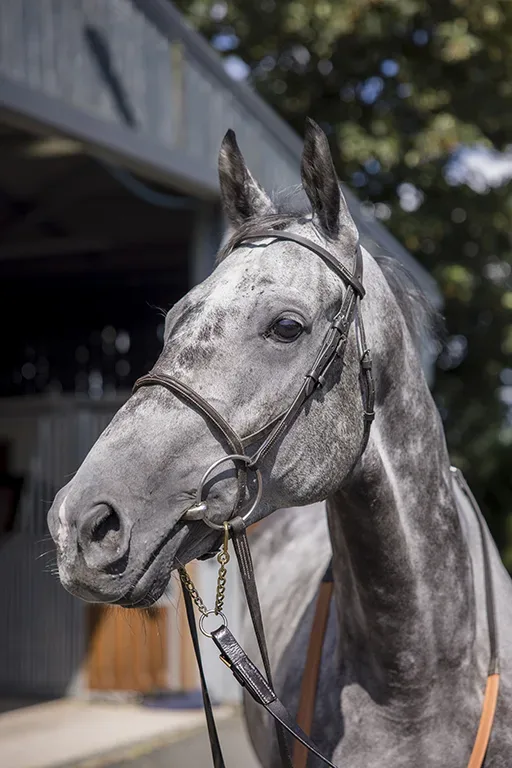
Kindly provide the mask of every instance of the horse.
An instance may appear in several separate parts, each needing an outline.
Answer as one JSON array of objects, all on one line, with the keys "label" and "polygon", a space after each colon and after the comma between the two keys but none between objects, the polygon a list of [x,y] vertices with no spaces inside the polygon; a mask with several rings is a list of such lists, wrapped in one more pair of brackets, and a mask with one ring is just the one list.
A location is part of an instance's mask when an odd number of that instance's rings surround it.
[{"label": "horse", "polygon": [[[165,386],[139,386],[96,442],[71,481],[57,493],[47,519],[57,549],[59,574],[63,587],[83,599],[131,607],[151,605],[164,591],[173,570],[219,549],[219,529],[254,493],[254,481],[240,481],[255,467],[225,460],[235,434],[263,436],[261,426],[276,424],[300,387],[349,292],[362,291],[349,266],[359,252],[364,287],[344,337],[344,354],[332,354],[322,376],[317,376],[303,403],[258,461],[260,499],[248,522],[264,521],[252,537],[277,691],[291,713],[296,713],[317,587],[331,555],[335,594],[325,636],[311,737],[334,764],[362,768],[459,768],[468,764],[482,709],[491,648],[487,591],[492,580],[501,668],[501,683],[493,729],[485,760],[485,768],[509,768],[512,757],[512,584],[489,533],[453,476],[441,421],[423,372],[418,346],[426,321],[418,296],[392,263],[377,259],[359,245],[359,234],[339,184],[325,133],[308,119],[301,163],[302,188],[309,203],[305,210],[267,194],[250,173],[231,130],[224,136],[219,155],[221,201],[232,232],[211,275],[171,308],[166,317],[163,347],[154,370],[178,382],[170,393]],[[247,724],[262,766],[270,768],[281,765],[272,725],[247,704]],[[363,381],[366,347],[372,351],[376,418],[368,431],[368,404]],[[362,350],[357,325],[364,323],[367,341]]]}]

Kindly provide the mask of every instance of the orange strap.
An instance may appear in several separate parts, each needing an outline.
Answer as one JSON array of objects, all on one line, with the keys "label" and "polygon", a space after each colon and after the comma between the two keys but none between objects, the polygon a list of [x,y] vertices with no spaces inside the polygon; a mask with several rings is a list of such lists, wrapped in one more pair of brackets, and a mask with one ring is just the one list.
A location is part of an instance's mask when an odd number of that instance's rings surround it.
[{"label": "orange strap", "polygon": [[[310,733],[313,720],[322,651],[333,588],[333,583],[329,581],[323,581],[320,586],[313,623],[311,631],[305,667],[302,680],[297,723],[309,737]],[[478,729],[470,759],[467,768],[482,768],[491,735],[497,703],[500,676],[498,672],[488,675],[482,711]],[[295,740],[293,755],[293,768],[307,768],[308,749],[299,742]]]},{"label": "orange strap", "polygon": [[500,677],[499,672],[488,676],[480,721],[476,737],[471,756],[468,764],[468,768],[481,768],[485,757],[491,734],[496,709]]},{"label": "orange strap", "polygon": [[[309,737],[313,720],[323,644],[326,630],[333,587],[333,581],[322,581],[320,585],[310,637],[305,667],[301,686],[299,708],[296,722]],[[296,740],[294,744],[293,755],[293,768],[307,768],[308,750],[303,744]]]}]

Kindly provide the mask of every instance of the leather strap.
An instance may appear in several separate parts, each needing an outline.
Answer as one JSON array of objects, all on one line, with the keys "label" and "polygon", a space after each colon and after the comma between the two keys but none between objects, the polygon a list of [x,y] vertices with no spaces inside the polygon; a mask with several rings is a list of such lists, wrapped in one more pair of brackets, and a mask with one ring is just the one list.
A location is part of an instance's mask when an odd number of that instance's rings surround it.
[{"label": "leather strap", "polygon": [[[134,391],[143,386],[162,385],[209,419],[223,435],[235,455],[246,455],[244,447],[262,439],[262,443],[250,459],[248,466],[254,468],[292,423],[307,400],[317,388],[323,386],[326,375],[336,359],[343,361],[349,330],[354,319],[359,353],[362,398],[365,407],[363,436],[360,455],[365,451],[374,414],[374,388],[371,357],[367,347],[359,303],[365,292],[362,284],[363,262],[359,244],[355,249],[352,274],[333,255],[316,243],[288,231],[270,230],[253,233],[248,239],[266,238],[293,241],[316,253],[345,283],[347,288],[338,313],[331,324],[316,359],[289,408],[245,438],[240,438],[218,411],[187,385],[162,372],[153,371],[135,382]],[[247,487],[245,466],[237,471],[238,495],[233,514],[232,531],[243,584],[268,682],[262,676],[229,633],[238,650],[230,661],[227,645],[221,656],[231,667],[235,676],[270,713],[278,724],[277,733],[282,765],[286,768],[293,768],[283,728],[292,734],[304,746],[333,768],[333,764],[320,755],[302,728],[295,724],[273,691],[271,672],[253,569],[243,521],[236,517],[244,500]],[[499,688],[499,653],[496,623],[495,602],[489,553],[483,517],[470,490],[460,472],[453,470],[456,480],[475,510],[481,532],[485,578],[486,603],[490,648],[489,673],[480,723],[468,768],[481,768],[490,738]],[[321,586],[308,654],[299,710],[299,722],[310,730],[314,712],[314,704],[330,598],[329,587],[325,583]],[[188,620],[199,670],[213,759],[215,768],[225,768],[203,670],[192,603],[189,593],[184,589]],[[307,760],[307,750],[296,749],[299,761],[295,768],[303,768]],[[220,645],[225,627],[221,627],[216,633]],[[251,674],[244,676],[248,668]],[[234,245],[240,245],[244,238]]]},{"label": "leather strap", "polygon": [[244,454],[243,444],[237,433],[217,410],[206,400],[194,390],[184,383],[161,371],[153,371],[137,379],[131,391],[135,392],[142,387],[160,385],[173,393],[177,397],[182,399],[195,410],[208,417],[222,434],[227,442],[233,454]]},{"label": "leather strap", "polygon": [[468,768],[482,768],[490,739],[496,710],[500,678],[499,672],[488,676],[487,680],[483,706],[477,734],[470,759],[468,764]]},{"label": "leather strap", "polygon": [[[499,669],[499,653],[495,603],[490,556],[483,515],[461,471],[452,467],[451,472],[459,486],[468,499],[475,513],[480,530],[483,558],[485,582],[486,610],[490,651],[489,670],[479,726],[467,768],[482,768],[492,732],[498,697],[500,680]],[[332,562],[324,576],[319,590],[302,681],[297,722],[304,732],[310,735],[313,721],[321,658],[327,623],[330,602],[332,594]],[[294,745],[293,760],[294,768],[307,768],[308,750],[298,741]],[[367,400],[373,410],[374,393],[372,380],[367,380]],[[365,369],[364,362],[365,342],[363,329],[361,343],[362,350],[362,374]]]},{"label": "leather strap", "polygon": [[270,238],[295,242],[315,253],[343,280],[347,287],[339,310],[327,332],[313,366],[307,373],[294,399],[289,407],[260,428],[242,439],[218,411],[188,385],[163,372],[154,370],[136,381],[132,391],[145,386],[160,385],[172,392],[209,419],[224,436],[234,454],[246,455],[244,448],[262,439],[262,443],[252,455],[248,456],[250,462],[237,471],[238,493],[234,511],[229,517],[234,517],[240,510],[245,499],[247,488],[246,468],[255,469],[262,459],[291,426],[301,409],[317,388],[323,386],[330,368],[337,359],[342,363],[352,322],[356,316],[356,331],[359,348],[363,350],[360,355],[361,377],[361,391],[364,407],[364,428],[360,456],[364,451],[368,440],[370,427],[374,416],[373,403],[372,361],[366,346],[362,318],[357,311],[359,302],[365,293],[362,283],[363,271],[362,251],[358,243],[354,251],[352,273],[337,259],[321,246],[297,234],[286,231],[270,230],[254,232],[249,238],[241,237],[234,247],[241,245],[246,239]]},{"label": "leather strap", "polygon": [[[333,320],[324,339],[320,350],[311,368],[307,373],[303,382],[292,403],[256,451],[251,457],[250,467],[256,467],[264,456],[290,427],[306,402],[318,387],[323,387],[330,368],[337,359],[343,361],[349,333],[356,312],[359,295],[349,284],[339,311]],[[365,370],[364,377],[365,383],[360,386],[365,410],[361,455],[366,447],[373,415],[373,401],[370,396],[373,391],[372,366],[371,358],[368,353],[360,361],[361,371]],[[355,255],[354,274],[362,275],[362,257],[359,245]],[[287,232],[280,232],[281,239],[291,239],[299,242],[296,237]],[[364,339],[364,329],[360,315],[358,321],[359,328],[358,337]],[[258,237],[267,237],[270,233],[259,233]],[[366,399],[368,394],[370,401]]]},{"label": "leather strap", "polygon": [[[295,722],[275,693],[270,679],[266,680],[246,654],[227,627],[223,625],[212,633],[212,638],[221,652],[220,658],[230,668],[238,683],[247,689],[251,696],[268,711],[275,720],[282,766],[293,768],[283,730],[288,731],[294,738],[303,744],[305,749],[313,753],[331,768],[337,768],[329,760],[322,755],[308,737]],[[188,622],[199,672],[205,713],[214,768],[226,768],[218,735],[215,724],[212,705],[203,668],[192,599],[186,587],[182,584]],[[268,664],[268,655],[264,635],[257,630],[257,636],[264,661]],[[255,629],[261,621],[257,593],[253,604],[257,604],[256,612],[260,617],[255,622]],[[241,556],[245,559],[245,554]]]},{"label": "leather strap", "polygon": [[198,636],[194,613],[194,609],[191,597],[188,591],[182,583],[182,588],[185,604],[188,623],[193,645],[200,677],[203,702],[208,731],[213,764],[215,768],[226,768],[218,735],[214,718],[212,705],[203,668]]},{"label": "leather strap", "polygon": [[499,673],[499,648],[496,613],[495,598],[488,542],[486,532],[485,520],[473,494],[468,485],[461,471],[455,467],[451,467],[451,472],[463,493],[465,494],[471,505],[475,513],[479,527],[481,539],[484,570],[487,621],[490,650],[490,656],[488,674],[489,676]]},{"label": "leather strap", "polygon": [[[246,533],[246,526],[243,518],[237,517],[230,522],[230,528],[236,556],[238,561],[240,574],[255,634],[269,685],[273,687],[271,667],[269,658],[259,600],[251,555]],[[276,733],[279,751],[283,768],[293,768],[289,747],[281,725],[276,724]]]},{"label": "leather strap", "polygon": [[[239,683],[246,688],[255,701],[264,707],[275,720],[282,765],[287,768],[292,765],[283,732],[285,728],[295,739],[293,768],[306,768],[309,751],[331,768],[337,767],[321,754],[309,737],[313,716],[323,643],[327,624],[329,606],[332,593],[332,572],[330,564],[321,583],[309,644],[304,677],[302,683],[298,719],[296,724],[273,690],[269,661],[251,557],[245,531],[244,521],[240,517],[232,521],[235,547],[243,583],[268,681],[261,674],[225,625],[212,632],[212,638],[221,652],[221,658],[231,670]],[[467,768],[482,768],[491,736],[498,699],[500,676],[498,670],[498,647],[496,627],[494,594],[489,554],[482,515],[461,473],[453,468],[453,474],[462,490],[468,497],[475,511],[481,531],[485,573],[487,612],[490,646],[490,667],[478,730]],[[188,591],[183,588],[187,614],[199,671],[214,768],[225,768],[220,744],[214,721],[212,707],[203,670],[192,601]]]},{"label": "leather strap", "polygon": [[[310,737],[315,709],[317,691],[322,653],[333,590],[332,565],[330,564],[320,586],[318,594],[302,681],[297,719],[298,726]],[[297,741],[294,743],[293,758],[293,768],[307,768],[308,750],[301,742]]]},{"label": "leather strap", "polygon": [[357,295],[361,298],[365,296],[365,291],[361,281],[362,269],[357,260],[362,259],[358,245],[356,250],[354,269],[353,273],[350,273],[339,260],[334,257],[331,253],[315,242],[299,235],[286,230],[275,230],[271,229],[251,233],[249,236],[241,236],[239,240],[235,242],[233,247],[239,247],[248,241],[265,238],[290,241],[295,242],[318,255],[346,284],[350,285]]},{"label": "leather strap", "polygon": [[273,689],[265,680],[226,626],[222,626],[212,632],[212,638],[220,651],[222,660],[231,670],[237,681],[248,691],[255,701],[264,707],[282,728],[284,728],[310,752],[331,768],[337,768],[334,764],[322,755],[309,738],[295,722],[275,693]]},{"label": "leather strap", "polygon": [[484,569],[486,608],[490,653],[488,675],[481,716],[475,742],[467,768],[481,768],[483,764],[491,736],[497,703],[500,679],[499,668],[499,646],[497,628],[495,597],[489,548],[484,517],[461,471],[453,467],[450,472],[469,501],[475,513],[480,531]]},{"label": "leather strap", "polygon": [[[224,437],[232,453],[238,456],[245,453],[243,443],[237,433],[217,410],[209,402],[187,385],[164,372],[153,370],[137,379],[133,387],[132,393],[143,387],[158,385],[163,387],[186,402],[186,404],[202,415],[207,417]],[[245,465],[237,468],[236,476],[237,480],[237,495],[234,508],[236,515],[244,503],[247,486],[247,474]]]}]

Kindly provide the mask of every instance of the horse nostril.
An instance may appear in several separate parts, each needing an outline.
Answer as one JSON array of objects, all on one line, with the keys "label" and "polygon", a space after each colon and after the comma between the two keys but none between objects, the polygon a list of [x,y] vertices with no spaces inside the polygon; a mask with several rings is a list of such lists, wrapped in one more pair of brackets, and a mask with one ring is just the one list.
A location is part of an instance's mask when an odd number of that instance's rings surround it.
[{"label": "horse nostril", "polygon": [[120,529],[121,525],[119,516],[114,509],[105,504],[101,504],[97,509],[97,516],[91,527],[90,538],[91,542],[100,543],[109,537],[114,540]]},{"label": "horse nostril", "polygon": [[98,558],[100,549],[104,554],[104,558],[118,557],[124,553],[129,544],[130,532],[130,526],[113,507],[106,503],[99,503],[82,516],[78,523],[78,541],[81,550],[87,558],[91,557]]},{"label": "horse nostril", "polygon": [[77,528],[79,549],[88,567],[105,571],[114,574],[122,573],[127,567],[132,525],[129,520],[116,511],[113,507],[106,503],[99,503],[83,514],[79,520]]}]

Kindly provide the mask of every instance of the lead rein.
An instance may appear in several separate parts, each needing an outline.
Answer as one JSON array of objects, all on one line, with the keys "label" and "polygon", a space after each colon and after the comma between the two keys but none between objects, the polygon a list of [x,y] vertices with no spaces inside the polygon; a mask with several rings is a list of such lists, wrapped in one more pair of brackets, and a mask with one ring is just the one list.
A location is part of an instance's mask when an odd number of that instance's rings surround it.
[{"label": "lead rein", "polygon": [[[225,616],[219,610],[208,611],[192,581],[184,569],[180,569],[180,576],[187,609],[187,618],[192,638],[198,637],[192,605],[193,601],[201,612],[200,629],[205,636],[212,638],[220,652],[220,659],[231,671],[237,682],[246,689],[255,701],[266,709],[276,722],[276,729],[282,765],[286,768],[293,768],[289,749],[284,733],[284,729],[326,765],[332,768],[338,768],[330,761],[324,757],[309,737],[297,724],[278,697],[274,690],[259,601],[250,551],[246,535],[246,526],[242,518],[238,517],[229,522],[224,531],[230,529],[239,566],[241,578],[266,674],[266,679],[259,671],[228,628]],[[200,673],[203,701],[209,730],[213,763],[216,768],[225,768],[223,757],[214,722],[213,711],[205,677],[202,671],[202,661],[199,643],[194,642],[194,649]],[[203,627],[203,620],[213,613],[220,615],[223,623],[209,634]],[[227,549],[226,532],[221,555]]]}]

